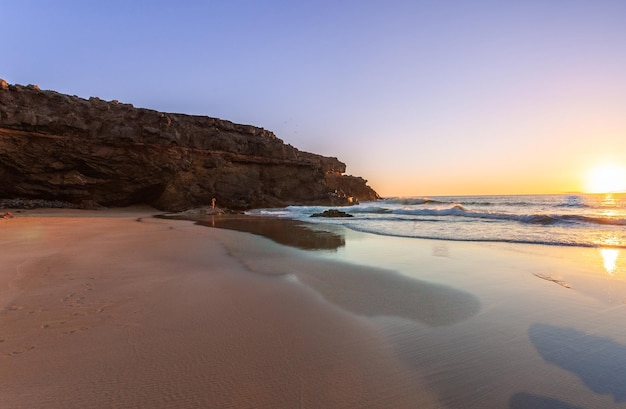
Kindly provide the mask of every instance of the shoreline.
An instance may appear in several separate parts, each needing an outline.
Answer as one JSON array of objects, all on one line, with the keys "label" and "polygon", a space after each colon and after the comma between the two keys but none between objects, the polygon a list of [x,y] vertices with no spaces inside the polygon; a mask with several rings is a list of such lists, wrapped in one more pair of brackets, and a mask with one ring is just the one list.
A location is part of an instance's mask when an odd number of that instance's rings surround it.
[{"label": "shoreline", "polygon": [[[603,269],[601,254],[595,249],[564,249],[532,245],[454,242],[379,236],[332,226],[315,225],[313,235],[331,233],[344,241],[342,246],[313,250],[280,244],[267,238],[232,230],[205,227],[192,222],[151,217],[158,212],[150,207],[102,210],[42,209],[0,221],[0,263],[5,267],[0,274],[0,393],[6,408],[146,406],[155,407],[332,407],[381,408],[392,407],[518,409],[546,406],[626,408],[626,382],[609,383],[588,376],[598,370],[618,380],[625,364],[626,332],[620,324],[626,307],[626,279],[619,271],[612,276]],[[302,235],[302,227],[278,218],[268,223],[251,216],[215,217],[244,228],[286,236]],[[563,348],[575,348],[566,357],[554,353]]]}]

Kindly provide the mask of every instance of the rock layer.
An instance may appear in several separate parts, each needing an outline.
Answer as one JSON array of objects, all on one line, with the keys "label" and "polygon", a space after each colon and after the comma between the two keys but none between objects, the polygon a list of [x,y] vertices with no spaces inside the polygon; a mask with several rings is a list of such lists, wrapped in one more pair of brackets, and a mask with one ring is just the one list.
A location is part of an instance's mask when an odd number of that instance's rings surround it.
[{"label": "rock layer", "polygon": [[379,197],[363,178],[345,175],[345,164],[337,159],[300,151],[264,129],[209,117],[159,112],[113,101],[109,102],[93,97],[88,100],[51,91],[42,91],[36,86],[10,85],[0,79],[0,199],[16,198],[54,200],[86,206],[123,206],[141,203],[169,211],[182,210],[211,203],[212,198],[216,197],[218,206],[239,209],[305,204],[343,205],[356,201],[375,200]]}]

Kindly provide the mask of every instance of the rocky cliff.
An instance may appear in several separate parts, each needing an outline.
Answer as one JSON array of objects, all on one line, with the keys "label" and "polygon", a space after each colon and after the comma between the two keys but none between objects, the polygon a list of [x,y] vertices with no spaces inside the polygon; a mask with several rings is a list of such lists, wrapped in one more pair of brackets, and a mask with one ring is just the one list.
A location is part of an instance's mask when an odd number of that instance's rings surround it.
[{"label": "rocky cliff", "polygon": [[337,159],[300,151],[264,129],[209,117],[167,113],[137,108],[131,105],[92,97],[88,100],[51,91],[42,91],[36,86],[10,85],[0,79],[0,199],[20,198],[54,200],[85,206],[123,206],[141,203],[172,211],[210,204],[212,198],[216,197],[218,206],[236,209],[284,206],[290,204],[316,204],[337,205],[348,204],[353,200],[364,201],[378,199],[377,195],[362,178],[344,175],[346,165]]}]

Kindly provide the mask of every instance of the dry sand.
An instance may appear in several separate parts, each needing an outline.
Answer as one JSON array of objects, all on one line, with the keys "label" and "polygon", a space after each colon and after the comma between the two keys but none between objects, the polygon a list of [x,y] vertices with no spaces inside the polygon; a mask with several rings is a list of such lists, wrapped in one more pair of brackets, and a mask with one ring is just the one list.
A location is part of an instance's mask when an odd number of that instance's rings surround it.
[{"label": "dry sand", "polygon": [[[348,300],[352,310],[327,301],[320,293],[338,297],[330,288],[343,282],[331,272],[345,266],[285,252],[272,263],[257,268],[237,256],[237,246],[265,246],[265,239],[233,231],[211,229],[188,222],[152,218],[152,209],[125,209],[113,211],[28,211],[0,221],[0,399],[2,408],[440,408],[436,396],[425,386],[415,370],[401,363],[377,328],[359,315],[365,307],[353,299]],[[295,268],[312,273],[293,280]],[[368,291],[366,282],[358,291]]]}]

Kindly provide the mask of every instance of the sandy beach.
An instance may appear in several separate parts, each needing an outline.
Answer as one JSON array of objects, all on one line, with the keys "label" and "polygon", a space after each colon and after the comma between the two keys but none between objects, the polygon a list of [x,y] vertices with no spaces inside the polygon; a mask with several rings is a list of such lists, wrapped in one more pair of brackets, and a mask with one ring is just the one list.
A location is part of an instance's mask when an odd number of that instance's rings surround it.
[{"label": "sandy beach", "polygon": [[626,336],[622,323],[626,300],[626,285],[621,271],[607,276],[597,249],[569,249],[534,246],[450,242],[383,237],[330,227],[302,245],[302,227],[280,222],[254,223],[257,235],[241,232],[250,218],[216,219],[233,230],[211,228],[188,221],[152,218],[158,212],[147,207],[98,211],[56,210],[28,210],[0,222],[0,394],[3,408],[379,408],[626,408],[625,362]]},{"label": "sandy beach", "polygon": [[[198,226],[190,222],[153,219],[149,209],[127,209],[115,212],[53,211],[30,211],[0,222],[1,269],[0,278],[0,394],[3,408],[124,408],[139,407],[162,408],[229,407],[235,408],[364,407],[415,407],[417,401],[435,405],[436,397],[424,387],[418,376],[395,358],[392,349],[374,326],[320,299],[316,293],[288,278],[289,265],[274,269],[271,275],[257,274],[228,250],[243,234]],[[241,245],[263,248],[263,239],[248,236]],[[300,265],[313,262],[302,258]]]}]

